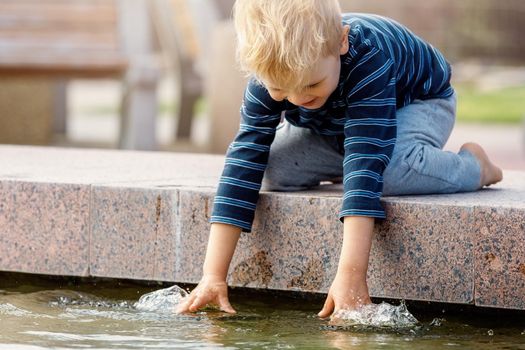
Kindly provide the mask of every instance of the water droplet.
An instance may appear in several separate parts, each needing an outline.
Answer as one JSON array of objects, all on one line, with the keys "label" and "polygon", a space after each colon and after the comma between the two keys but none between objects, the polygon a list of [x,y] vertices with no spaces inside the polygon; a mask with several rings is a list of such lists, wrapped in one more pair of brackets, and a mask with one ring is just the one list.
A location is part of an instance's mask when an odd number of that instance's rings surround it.
[{"label": "water droplet", "polygon": [[440,327],[445,320],[446,319],[440,318],[435,318],[430,322],[430,326]]}]

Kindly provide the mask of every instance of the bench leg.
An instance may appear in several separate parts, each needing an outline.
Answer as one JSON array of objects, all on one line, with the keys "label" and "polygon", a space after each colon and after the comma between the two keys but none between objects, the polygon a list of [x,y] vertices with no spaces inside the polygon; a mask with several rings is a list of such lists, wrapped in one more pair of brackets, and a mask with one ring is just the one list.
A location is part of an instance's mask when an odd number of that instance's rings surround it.
[{"label": "bench leg", "polygon": [[196,102],[201,95],[201,83],[200,79],[191,66],[189,64],[185,65],[182,65],[180,73],[180,89],[178,113],[176,132],[176,140],[186,139],[190,139],[192,124],[195,113]]},{"label": "bench leg", "polygon": [[128,74],[124,83],[121,107],[121,121],[119,147],[123,149],[148,150],[157,150],[156,135],[156,121],[158,109],[157,92],[158,71],[154,69],[149,69],[138,73],[131,70]]},{"label": "bench leg", "polygon": [[67,131],[67,84],[66,80],[60,79],[55,82],[54,87],[54,102],[53,100],[54,107],[53,130],[54,133],[61,134],[65,135]]}]

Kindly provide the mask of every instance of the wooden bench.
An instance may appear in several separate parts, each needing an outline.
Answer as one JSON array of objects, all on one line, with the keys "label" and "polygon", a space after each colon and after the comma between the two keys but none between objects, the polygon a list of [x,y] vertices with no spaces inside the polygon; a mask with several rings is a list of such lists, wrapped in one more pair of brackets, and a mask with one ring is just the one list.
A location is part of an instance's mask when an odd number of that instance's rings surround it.
[{"label": "wooden bench", "polygon": [[0,5],[0,76],[30,76],[41,75],[57,78],[117,78],[123,80],[123,95],[121,107],[121,130],[119,144],[121,148],[142,149],[152,149],[156,148],[155,135],[155,120],[157,112],[156,88],[159,77],[159,71],[153,55],[153,44],[147,0],[1,0]]}]

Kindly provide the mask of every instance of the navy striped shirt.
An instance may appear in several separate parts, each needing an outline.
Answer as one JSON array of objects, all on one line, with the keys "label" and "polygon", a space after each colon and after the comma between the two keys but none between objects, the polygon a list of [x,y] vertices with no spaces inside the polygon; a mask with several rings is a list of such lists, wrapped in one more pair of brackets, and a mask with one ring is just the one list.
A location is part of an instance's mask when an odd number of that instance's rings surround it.
[{"label": "navy striped shirt", "polygon": [[224,169],[219,184],[210,221],[235,225],[246,231],[250,231],[270,148],[283,111],[286,119],[295,126],[309,128],[322,135],[340,136],[344,148],[343,175],[344,193],[340,219],[346,216],[362,216],[385,218],[385,213],[380,203],[383,184],[382,173],[389,163],[396,140],[396,110],[409,104],[416,99],[443,98],[451,96],[453,92],[450,82],[451,67],[440,52],[395,21],[376,15],[351,13],[343,15],[343,25],[350,25],[348,53],[341,56],[341,72],[338,85],[323,107],[313,110],[298,107],[285,100],[281,101],[273,100],[264,86],[254,80],[250,81],[246,89],[241,110],[241,122],[239,131],[227,152]]}]

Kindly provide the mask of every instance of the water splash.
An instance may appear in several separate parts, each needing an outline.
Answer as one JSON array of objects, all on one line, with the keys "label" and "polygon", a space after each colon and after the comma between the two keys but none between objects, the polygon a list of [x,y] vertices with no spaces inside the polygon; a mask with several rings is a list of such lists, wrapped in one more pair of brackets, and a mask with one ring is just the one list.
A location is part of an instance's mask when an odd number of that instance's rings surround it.
[{"label": "water splash", "polygon": [[140,311],[159,312],[168,312],[173,313],[176,307],[188,294],[185,290],[181,288],[176,285],[168,288],[157,290],[153,292],[145,294],[133,305],[136,309]]},{"label": "water splash", "polygon": [[331,317],[330,324],[334,326],[339,326],[343,327],[352,326],[359,326],[397,328],[406,328],[415,326],[418,322],[418,321],[408,310],[403,300],[400,305],[396,306],[383,302],[379,304],[373,304],[365,305],[355,310],[340,310]]},{"label": "water splash", "polygon": [[33,293],[33,298],[36,300],[41,300],[43,301],[48,300],[49,305],[55,307],[68,307],[75,306],[82,307],[116,309],[124,309],[131,308],[129,301],[113,301],[104,299],[88,293],[64,290],[66,291],[49,291]]}]

